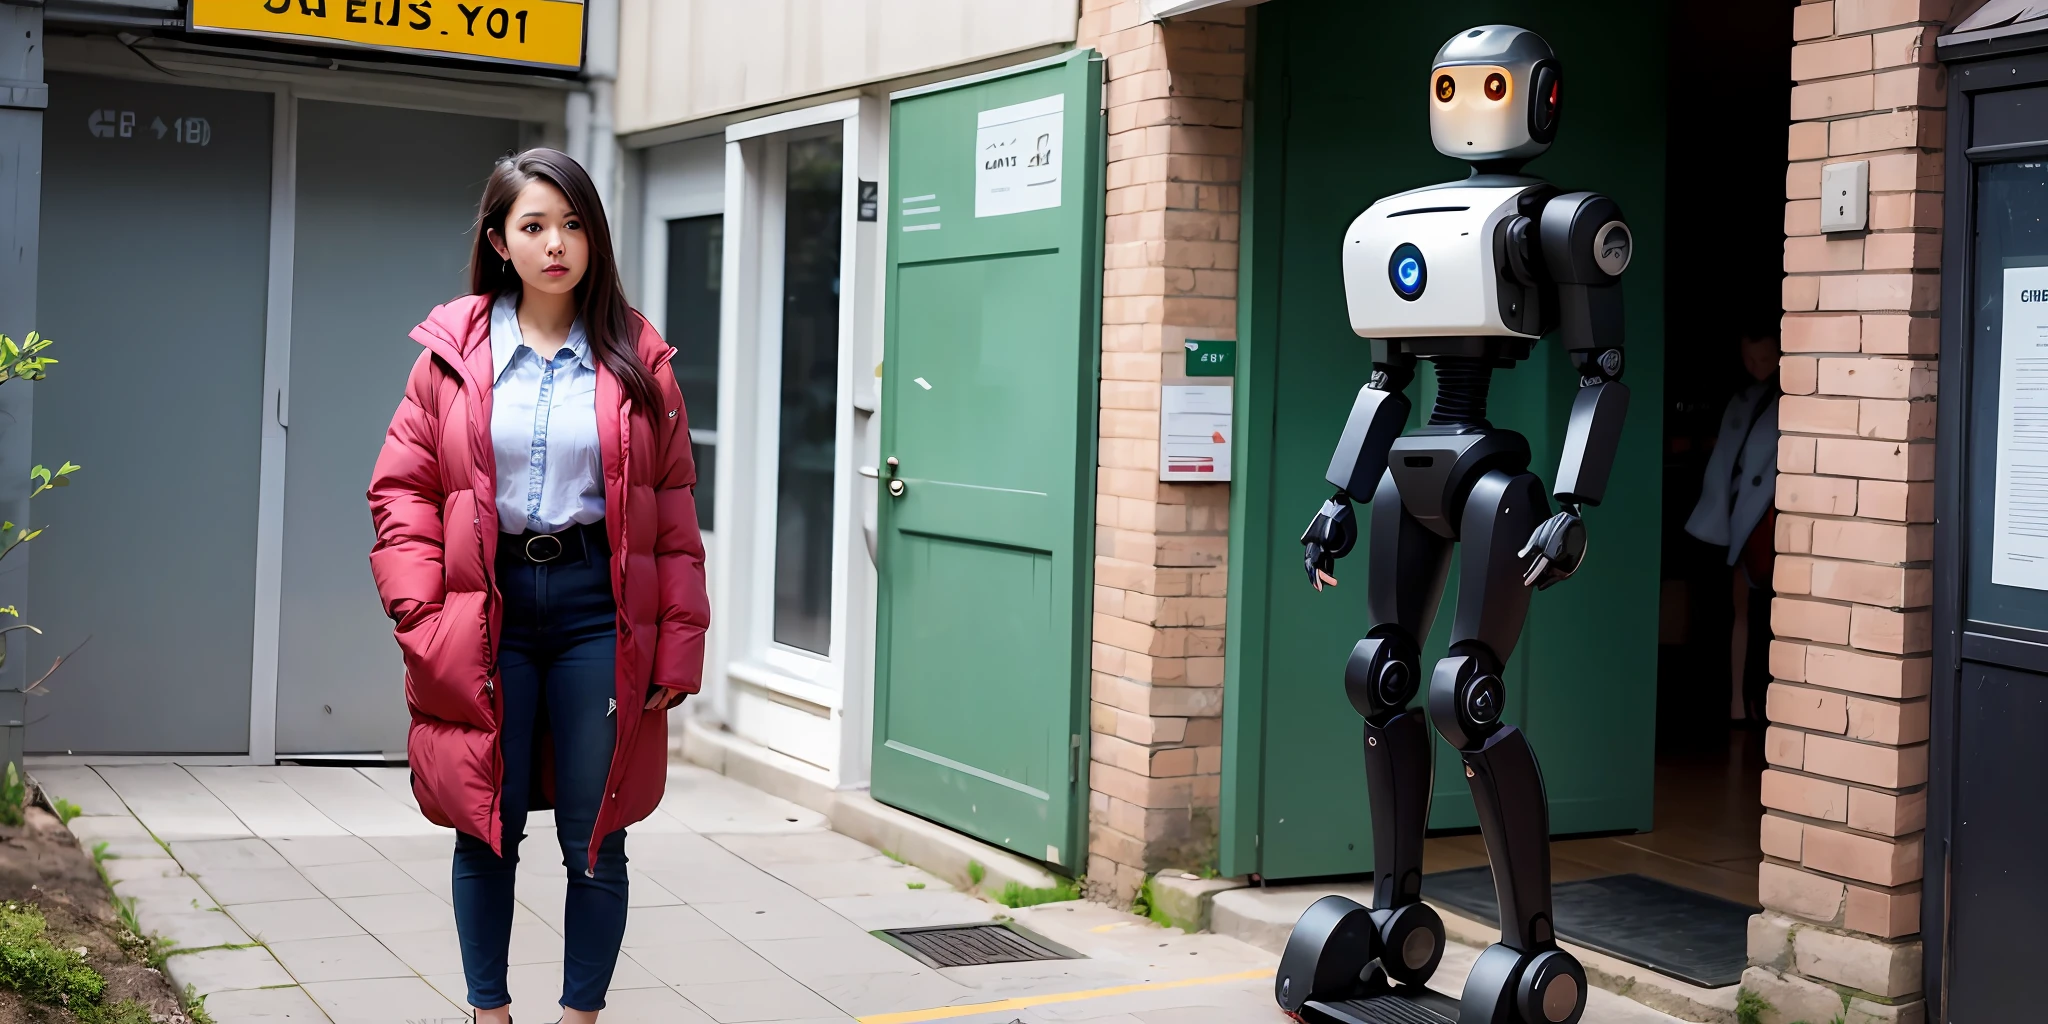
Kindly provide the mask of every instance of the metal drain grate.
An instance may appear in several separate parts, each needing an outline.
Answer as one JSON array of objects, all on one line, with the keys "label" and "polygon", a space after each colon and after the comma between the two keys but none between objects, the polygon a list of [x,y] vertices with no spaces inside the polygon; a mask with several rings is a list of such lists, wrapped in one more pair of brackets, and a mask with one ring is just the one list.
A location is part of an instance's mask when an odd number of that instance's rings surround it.
[{"label": "metal drain grate", "polygon": [[970,924],[882,930],[874,933],[932,968],[956,967],[1018,962],[1084,958],[1080,954],[1017,928],[995,923]]}]

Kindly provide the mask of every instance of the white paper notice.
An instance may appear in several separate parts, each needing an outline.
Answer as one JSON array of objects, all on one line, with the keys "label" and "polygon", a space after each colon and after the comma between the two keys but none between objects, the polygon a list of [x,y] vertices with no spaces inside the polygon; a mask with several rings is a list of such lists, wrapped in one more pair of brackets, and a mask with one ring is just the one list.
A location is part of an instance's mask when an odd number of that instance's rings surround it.
[{"label": "white paper notice", "polygon": [[2003,273],[2000,376],[1992,578],[1999,585],[2048,590],[2048,267],[2006,268]]},{"label": "white paper notice", "polygon": [[1165,481],[1194,482],[1226,482],[1231,479],[1232,387],[1226,384],[1198,386],[1169,385],[1162,387],[1160,467],[1160,480]]},{"label": "white paper notice", "polygon": [[1062,143],[1064,95],[1054,95],[1023,103],[979,112],[976,143],[975,216],[981,218],[1058,207],[1061,203],[1060,169],[1063,157]]}]

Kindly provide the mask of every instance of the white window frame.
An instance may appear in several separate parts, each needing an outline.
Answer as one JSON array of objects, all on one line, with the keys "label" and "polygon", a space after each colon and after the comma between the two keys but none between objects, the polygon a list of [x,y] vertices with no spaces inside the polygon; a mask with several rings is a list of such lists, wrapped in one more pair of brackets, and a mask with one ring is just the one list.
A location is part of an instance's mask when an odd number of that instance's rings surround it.
[{"label": "white window frame", "polygon": [[[637,306],[670,344],[679,347],[692,339],[678,337],[668,318],[667,298],[669,250],[668,221],[726,213],[723,141],[714,136],[688,139],[651,148],[636,155],[640,176],[638,219],[638,266],[630,273],[640,281]],[[713,625],[709,632],[700,695],[671,716],[695,712],[707,703],[718,709],[727,704],[720,609],[714,608]],[[703,410],[690,410],[692,442],[711,444],[717,451],[711,483],[717,483],[717,468],[726,462],[719,422],[702,416]],[[710,557],[706,563],[707,589],[718,594],[724,558]],[[719,332],[721,367],[727,355],[722,291]],[[717,549],[718,531],[706,529],[701,536],[708,552]],[[721,290],[727,283],[721,266]],[[712,173],[702,173],[707,163]]]},{"label": "white window frame", "polygon": [[[882,105],[876,98],[856,96],[740,122],[726,128],[725,218],[717,517],[720,528],[711,556],[720,567],[713,600],[728,686],[720,717],[739,734],[819,766],[840,786],[865,783],[868,757],[868,694],[871,688],[874,569],[867,552],[857,500],[874,500],[856,466],[873,400],[872,377],[879,347],[881,236],[878,224],[858,221],[859,181],[880,181]],[[830,621],[826,653],[803,651],[773,641],[775,530],[779,444],[782,329],[783,215],[787,142],[835,130],[842,141],[842,207],[832,531]]]}]

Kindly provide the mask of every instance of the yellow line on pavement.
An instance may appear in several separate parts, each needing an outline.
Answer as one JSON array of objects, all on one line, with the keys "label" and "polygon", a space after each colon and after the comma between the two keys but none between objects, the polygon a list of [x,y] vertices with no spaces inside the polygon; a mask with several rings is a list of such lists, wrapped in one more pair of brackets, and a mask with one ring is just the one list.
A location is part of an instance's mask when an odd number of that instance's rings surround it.
[{"label": "yellow line on pavement", "polygon": [[1274,969],[1261,969],[1228,974],[1161,982],[1133,984],[1070,992],[1018,997],[982,1003],[944,1006],[927,1009],[871,1015],[857,1018],[858,1024],[909,1024],[985,1013],[1024,1009],[1036,1006],[1085,1000],[1127,994],[1268,978],[1274,975]]}]

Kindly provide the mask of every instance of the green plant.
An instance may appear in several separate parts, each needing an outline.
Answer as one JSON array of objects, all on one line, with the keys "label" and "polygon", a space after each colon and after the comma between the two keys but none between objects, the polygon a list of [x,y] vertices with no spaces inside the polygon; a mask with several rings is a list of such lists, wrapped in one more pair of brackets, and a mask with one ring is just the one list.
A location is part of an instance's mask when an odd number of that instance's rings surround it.
[{"label": "green plant", "polygon": [[184,989],[183,998],[184,1009],[193,1024],[216,1024],[215,1020],[210,1016],[205,1007],[206,996],[197,993],[193,985],[187,984]]},{"label": "green plant", "polygon": [[1179,927],[1159,904],[1154,888],[1154,879],[1148,877],[1141,887],[1133,902],[1130,912],[1135,915],[1147,918],[1165,927]]},{"label": "green plant", "polygon": [[126,999],[114,1004],[75,1008],[73,1013],[82,1024],[153,1024],[156,1020],[146,1005],[131,999]]},{"label": "green plant", "polygon": [[906,888],[913,890],[921,890],[926,887],[926,883],[920,882],[906,882]]},{"label": "green plant", "polygon": [[967,866],[967,874],[971,884],[976,887],[980,886],[986,877],[986,867],[977,860],[970,860]]},{"label": "green plant", "polygon": [[56,798],[53,803],[52,808],[62,824],[68,825],[70,821],[79,816],[82,812],[81,808],[64,798]]},{"label": "green plant", "polygon": [[15,763],[9,762],[5,765],[4,780],[0,780],[0,825],[16,827],[23,825],[27,794],[26,787]]},{"label": "green plant", "polygon": [[[94,844],[91,852],[96,866],[102,865],[105,860],[114,859],[119,859],[120,855],[110,851],[110,842],[103,840]],[[105,878],[103,867],[100,874]]]},{"label": "green plant", "polygon": [[19,346],[6,335],[0,335],[0,383],[13,379],[36,381],[45,378],[47,367],[58,361],[53,358],[38,355],[52,344],[51,339],[43,338],[36,332],[31,331]]},{"label": "green plant", "polygon": [[37,1003],[84,1007],[97,1005],[105,992],[105,981],[78,950],[58,947],[45,935],[46,923],[41,911],[31,904],[8,901],[0,904],[0,984]]},{"label": "green plant", "polygon": [[1745,986],[1738,990],[1736,1002],[1736,1016],[1738,1024],[1761,1024],[1763,1015],[1774,1010],[1772,1004],[1756,992]]},{"label": "green plant", "polygon": [[902,856],[888,849],[882,849],[881,853],[896,863],[908,866],[909,862]]},{"label": "green plant", "polygon": [[[53,342],[32,330],[21,344],[4,335],[0,335],[0,383],[17,379],[34,382],[45,379],[47,368],[58,361],[42,354]],[[30,472],[34,487],[28,497],[33,498],[51,489],[69,486],[71,475],[83,468],[66,460],[54,471],[43,465],[35,465]],[[0,521],[0,560],[17,547],[40,536],[43,530],[20,527],[10,521]],[[56,658],[47,672],[17,688],[21,692],[32,695],[45,695],[48,691],[43,685],[64,661],[77,652],[71,652]],[[6,634],[21,629],[40,635],[40,630],[31,624],[18,622],[0,629],[0,665],[4,665],[6,654]],[[0,808],[0,823],[19,824],[20,809],[18,801]],[[13,606],[0,606],[0,613],[19,620],[21,611]],[[22,725],[4,727],[20,731]]]},{"label": "green plant", "polygon": [[996,902],[1009,908],[1016,909],[1048,903],[1070,901],[1081,897],[1078,888],[1072,880],[1058,879],[1053,887],[1028,887],[1017,881],[1007,882],[995,897]]}]

